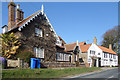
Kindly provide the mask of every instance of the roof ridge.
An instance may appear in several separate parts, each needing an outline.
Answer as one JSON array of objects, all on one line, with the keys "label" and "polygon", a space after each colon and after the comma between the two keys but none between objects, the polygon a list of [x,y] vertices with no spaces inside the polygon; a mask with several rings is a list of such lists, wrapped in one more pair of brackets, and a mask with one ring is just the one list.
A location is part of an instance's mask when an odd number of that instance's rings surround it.
[{"label": "roof ridge", "polygon": [[73,43],[66,44],[64,45],[75,44],[77,42]]},{"label": "roof ridge", "polygon": [[79,42],[82,43],[86,41],[81,41],[83,42]]}]

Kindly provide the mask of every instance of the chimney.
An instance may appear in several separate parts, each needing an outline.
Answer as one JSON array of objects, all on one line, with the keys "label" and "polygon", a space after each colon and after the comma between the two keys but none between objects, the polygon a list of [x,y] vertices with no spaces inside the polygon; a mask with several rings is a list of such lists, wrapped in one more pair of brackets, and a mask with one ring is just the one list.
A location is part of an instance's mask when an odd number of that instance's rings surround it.
[{"label": "chimney", "polygon": [[16,15],[16,23],[18,23],[18,22],[23,20],[23,16],[24,12],[23,11],[19,9],[19,4],[17,4]]},{"label": "chimney", "polygon": [[8,26],[8,30],[10,30],[15,24],[15,8],[16,6],[14,2],[12,1],[14,0],[11,0],[11,1],[8,6],[8,8],[9,12],[8,10],[9,17]]},{"label": "chimney", "polygon": [[112,49],[112,44],[109,44],[109,49],[113,50]]},{"label": "chimney", "polygon": [[24,13],[21,9],[21,22],[24,18]]},{"label": "chimney", "polygon": [[97,39],[98,38],[94,37],[93,43],[97,45]]}]

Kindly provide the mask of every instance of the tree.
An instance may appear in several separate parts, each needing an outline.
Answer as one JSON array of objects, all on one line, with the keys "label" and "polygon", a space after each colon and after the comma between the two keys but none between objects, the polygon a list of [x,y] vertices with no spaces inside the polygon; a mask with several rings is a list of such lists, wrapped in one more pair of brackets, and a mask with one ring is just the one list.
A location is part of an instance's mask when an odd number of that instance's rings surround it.
[{"label": "tree", "polygon": [[102,42],[102,46],[107,47],[108,48],[110,43],[111,45],[112,43],[112,49],[117,53],[119,53],[120,45],[120,41],[119,43],[120,39],[120,33],[118,33],[120,29],[120,26],[115,26],[115,27],[111,29],[104,33]]},{"label": "tree", "polygon": [[14,33],[7,33],[5,34],[1,34],[2,42],[2,51],[3,55],[2,56],[6,58],[11,58],[11,56],[15,54],[17,49],[18,49],[20,45],[21,45],[19,39],[18,41],[19,37],[15,36]]}]

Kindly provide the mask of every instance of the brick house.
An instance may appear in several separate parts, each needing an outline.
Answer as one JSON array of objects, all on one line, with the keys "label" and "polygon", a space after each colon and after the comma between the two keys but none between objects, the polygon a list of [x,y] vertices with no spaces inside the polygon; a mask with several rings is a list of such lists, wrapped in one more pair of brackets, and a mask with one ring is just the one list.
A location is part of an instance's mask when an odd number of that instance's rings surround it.
[{"label": "brick house", "polygon": [[[64,44],[66,44],[64,40],[56,34],[55,29],[54,31],[53,27],[49,21],[49,20],[44,11],[43,5],[41,6],[41,10],[38,11],[28,17],[24,19],[24,12],[19,8],[19,4],[17,4],[17,8],[15,11],[15,8],[16,6],[14,2],[12,1],[11,1],[8,6],[9,14],[9,20],[8,25],[3,26],[3,33],[9,33],[13,32],[16,36],[18,36],[21,43],[22,44],[20,48],[23,48],[21,49],[30,51],[34,54],[36,58],[40,58],[43,62],[51,61],[52,62],[60,61],[65,62],[72,62],[71,59],[72,53],[68,52],[67,53],[64,49]],[[16,10],[16,20],[15,17],[15,12]],[[60,57],[62,54],[62,58]]]}]

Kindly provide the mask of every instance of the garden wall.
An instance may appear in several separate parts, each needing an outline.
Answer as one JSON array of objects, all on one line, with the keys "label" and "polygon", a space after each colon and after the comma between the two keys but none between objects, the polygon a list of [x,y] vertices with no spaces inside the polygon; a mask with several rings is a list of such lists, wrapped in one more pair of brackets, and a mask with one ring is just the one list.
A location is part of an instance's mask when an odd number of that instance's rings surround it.
[{"label": "garden wall", "polygon": [[[65,62],[44,62],[46,63],[41,62],[41,68],[54,68],[67,67],[76,67],[76,64],[75,63]],[[79,67],[90,67],[86,64],[79,64],[78,68]]]}]

